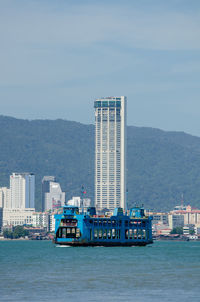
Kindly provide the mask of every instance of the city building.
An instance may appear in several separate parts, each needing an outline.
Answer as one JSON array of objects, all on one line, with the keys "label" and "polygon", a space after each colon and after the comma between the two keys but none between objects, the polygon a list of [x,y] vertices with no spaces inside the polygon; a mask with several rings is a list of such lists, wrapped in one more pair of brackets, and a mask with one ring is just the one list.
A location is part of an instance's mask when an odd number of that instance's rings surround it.
[{"label": "city building", "polygon": [[30,208],[34,208],[35,206],[35,175],[32,173],[13,173],[10,177],[10,187],[11,205],[10,203],[11,208],[15,209],[20,208],[18,209]]},{"label": "city building", "polygon": [[54,232],[55,230],[55,219],[54,214],[56,213],[50,213],[48,216],[47,233],[48,232]]},{"label": "city building", "polygon": [[0,207],[5,208],[3,207],[7,208],[11,208],[11,202],[10,189],[6,187],[1,187],[0,190]]},{"label": "city building", "polygon": [[33,221],[33,214],[35,211],[35,209],[34,208],[30,209],[32,208],[3,208],[3,226],[8,226],[27,225],[32,225]]},{"label": "city building", "polygon": [[161,213],[157,212],[159,213],[149,213],[147,214],[152,215],[153,218],[152,223],[155,224],[159,223],[164,225],[167,224],[168,224],[168,213]]},{"label": "city building", "polygon": [[119,207],[126,209],[126,105],[127,101],[125,96],[119,97],[110,97],[98,99],[94,102],[95,114],[95,203],[97,210],[104,209],[114,210],[114,208]]},{"label": "city building", "polygon": [[81,197],[79,196],[75,196],[77,197],[72,197],[72,199],[70,200],[68,200],[67,205],[74,206],[81,208],[81,207],[86,208],[91,206],[91,200],[88,198],[84,198],[82,201],[82,205],[81,202]]},{"label": "city building", "polygon": [[172,211],[169,213],[183,215],[184,217],[184,225],[195,224],[193,225],[200,224],[200,210],[198,209],[194,209],[189,205],[185,206],[176,206],[173,211]]},{"label": "city building", "polygon": [[42,180],[42,212],[46,211],[45,210],[45,193],[49,193],[50,191],[50,182],[56,182],[56,180],[55,176],[44,176]]},{"label": "city building", "polygon": [[184,225],[184,216],[180,214],[170,214],[169,213],[168,218],[169,227],[171,230],[177,227],[183,227]]},{"label": "city building", "polygon": [[33,220],[32,218],[32,226],[34,227],[47,228],[48,222],[48,213],[42,212],[34,212],[32,216]]},{"label": "city building", "polygon": [[59,183],[54,181],[49,181],[49,191],[44,193],[44,211],[53,211],[65,205],[65,192],[62,192],[61,187]]}]

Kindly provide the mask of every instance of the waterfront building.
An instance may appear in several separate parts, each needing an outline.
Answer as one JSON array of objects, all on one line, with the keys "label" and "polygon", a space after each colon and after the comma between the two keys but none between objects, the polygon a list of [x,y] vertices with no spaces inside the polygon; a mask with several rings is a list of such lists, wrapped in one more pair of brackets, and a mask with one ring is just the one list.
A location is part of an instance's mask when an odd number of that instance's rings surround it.
[{"label": "waterfront building", "polygon": [[32,225],[33,221],[33,214],[35,211],[35,209],[33,208],[3,208],[3,226],[8,226],[27,225]]},{"label": "waterfront building", "polygon": [[148,213],[148,214],[153,216],[152,224],[159,224],[157,223],[165,225],[168,224],[168,213],[164,213],[156,212],[158,213],[154,212],[156,213],[151,212],[153,213]]},{"label": "waterfront building", "polygon": [[33,224],[32,222],[33,227],[47,228],[48,222],[48,213],[44,212],[34,212],[32,216],[33,218]]},{"label": "waterfront building", "polygon": [[48,215],[48,219],[47,232],[54,232],[55,230],[55,216],[54,218],[55,213],[51,213]]},{"label": "waterfront building", "polygon": [[44,176],[42,180],[42,212],[46,211],[45,210],[45,194],[50,192],[50,182],[56,182],[56,180],[55,176]]},{"label": "waterfront building", "polygon": [[183,227],[184,225],[184,216],[180,214],[169,214],[168,217],[169,228],[172,229],[176,228],[177,227]]},{"label": "waterfront building", "polygon": [[109,97],[97,99],[94,103],[95,111],[95,203],[97,210],[106,209],[113,210],[117,207],[121,207],[126,210],[126,105],[127,101],[125,96],[119,97]]},{"label": "waterfront building", "polygon": [[28,208],[34,208],[35,206],[35,175],[32,173],[13,173],[10,177],[10,187],[11,205],[10,203],[11,208],[15,209],[17,208],[21,209]]},{"label": "waterfront building", "polygon": [[195,232],[195,226],[193,225],[185,225],[183,228],[183,234],[186,235],[190,235],[190,232]]},{"label": "waterfront building", "polygon": [[79,196],[75,196],[70,199],[72,200],[68,200],[67,205],[72,206],[78,207],[80,209],[81,207],[86,208],[91,206],[91,200],[88,198],[84,198],[82,201],[82,205],[81,202],[81,197]]},{"label": "waterfront building", "polygon": [[55,220],[54,216],[57,212],[57,211],[53,213],[45,212],[37,212],[33,213],[32,218],[33,216],[33,221],[32,226],[35,227],[48,230],[46,231],[49,232],[53,232],[55,229]]},{"label": "waterfront building", "polygon": [[11,202],[10,189],[6,187],[1,187],[0,190],[0,207],[5,208],[3,207],[7,208],[11,208]]},{"label": "waterfront building", "polygon": [[184,225],[188,225],[192,224],[195,225],[199,225],[200,223],[200,210],[198,209],[194,209],[189,205],[185,206],[176,206],[173,211],[172,211],[169,213],[183,215],[184,217]]},{"label": "waterfront building", "polygon": [[61,187],[59,183],[54,181],[49,181],[49,191],[44,194],[45,199],[44,200],[44,210],[47,211],[52,211],[65,205],[65,192],[62,192]]}]

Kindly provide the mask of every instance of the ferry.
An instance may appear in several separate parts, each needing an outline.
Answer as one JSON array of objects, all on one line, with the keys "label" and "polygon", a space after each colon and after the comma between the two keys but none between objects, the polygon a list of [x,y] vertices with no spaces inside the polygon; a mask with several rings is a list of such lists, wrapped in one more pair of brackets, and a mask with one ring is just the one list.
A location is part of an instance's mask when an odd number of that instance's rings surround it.
[{"label": "ferry", "polygon": [[144,246],[153,243],[152,234],[152,216],[146,216],[143,208],[136,207],[129,210],[130,214],[124,213],[123,208],[116,208],[114,211],[112,216],[108,217],[105,215],[97,215],[94,207],[87,208],[87,210],[79,212],[79,208],[74,206],[64,206],[61,213],[55,214],[55,233],[54,242],[59,245],[76,246]]}]

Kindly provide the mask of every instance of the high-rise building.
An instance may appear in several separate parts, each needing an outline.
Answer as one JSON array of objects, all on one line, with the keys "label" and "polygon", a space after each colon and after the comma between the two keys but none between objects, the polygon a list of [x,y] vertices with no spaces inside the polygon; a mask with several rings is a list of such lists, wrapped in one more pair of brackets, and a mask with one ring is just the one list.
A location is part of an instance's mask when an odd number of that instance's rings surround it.
[{"label": "high-rise building", "polygon": [[127,103],[126,97],[122,96],[120,97],[109,97],[98,99],[94,102],[95,112],[95,204],[98,210],[106,208],[112,210],[116,207],[126,208],[126,101]]},{"label": "high-rise building", "polygon": [[55,176],[44,176],[42,180],[42,212],[46,211],[45,210],[45,193],[49,193],[50,191],[50,182],[55,182],[56,180]]},{"label": "high-rise building", "polygon": [[52,211],[59,207],[64,206],[65,202],[65,192],[62,192],[60,184],[58,182],[50,180],[52,176],[45,176],[43,179],[42,183],[44,191],[44,201],[42,211],[47,211],[51,210]]},{"label": "high-rise building", "polygon": [[32,173],[13,173],[10,177],[10,192],[11,204],[11,208],[17,208],[21,209],[28,208],[35,208],[35,175]]},{"label": "high-rise building", "polygon": [[3,207],[0,207],[0,235],[2,231],[3,221]]},{"label": "high-rise building", "polygon": [[11,202],[10,193],[10,189],[6,187],[1,187],[0,190],[0,207],[7,208],[11,208]]}]

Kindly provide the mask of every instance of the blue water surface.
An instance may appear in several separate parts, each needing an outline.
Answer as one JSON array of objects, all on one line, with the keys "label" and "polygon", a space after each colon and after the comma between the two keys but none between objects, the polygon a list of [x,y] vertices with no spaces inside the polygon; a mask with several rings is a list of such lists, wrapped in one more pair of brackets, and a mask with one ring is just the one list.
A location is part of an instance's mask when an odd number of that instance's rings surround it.
[{"label": "blue water surface", "polygon": [[132,301],[136,302],[147,301],[180,301],[184,302],[193,301],[193,302],[200,301],[200,242],[156,242],[152,245],[142,247],[58,247],[49,241],[2,241],[0,244],[0,301],[66,301]]}]

